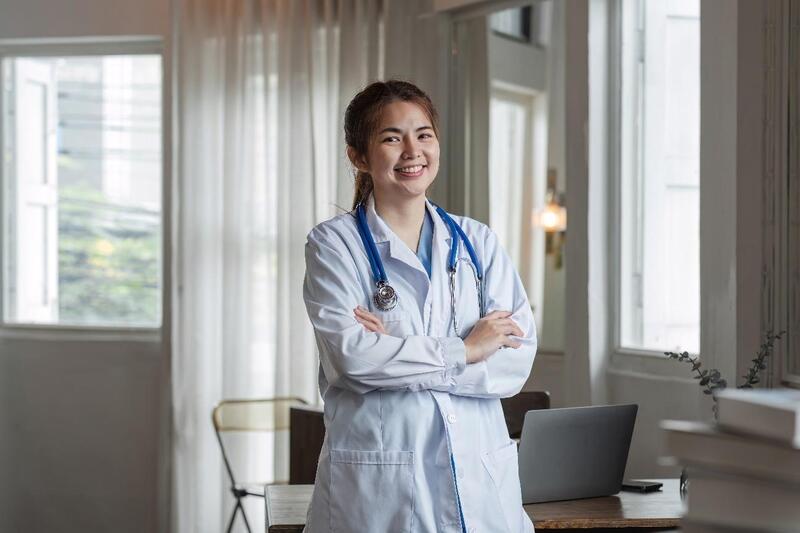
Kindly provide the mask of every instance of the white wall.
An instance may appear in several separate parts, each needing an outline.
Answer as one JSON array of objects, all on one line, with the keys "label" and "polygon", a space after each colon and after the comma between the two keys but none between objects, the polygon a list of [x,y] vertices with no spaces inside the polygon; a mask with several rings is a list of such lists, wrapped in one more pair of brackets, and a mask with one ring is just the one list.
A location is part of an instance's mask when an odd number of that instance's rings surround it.
[{"label": "white wall", "polygon": [[[34,330],[0,330],[0,532],[166,531],[167,515],[166,498],[168,494],[168,426],[169,406],[168,377],[169,353],[159,335],[121,341],[74,332],[54,334]],[[0,0],[0,40],[132,35],[162,36],[169,50],[170,2],[163,0],[142,0],[135,2],[112,0],[71,0],[63,3],[44,0]],[[169,67],[168,53],[164,63]]]},{"label": "white wall", "polygon": [[0,395],[0,432],[2,439],[0,494],[0,532],[156,531],[158,522],[159,474],[159,436],[164,395],[161,380],[161,354],[156,343],[126,342],[47,342],[4,338],[0,343]]},{"label": "white wall", "polygon": [[[763,141],[764,123],[768,112],[763,105],[767,65],[763,61],[766,44],[761,30],[767,6],[759,0],[739,1],[737,16],[737,46],[736,93],[737,132],[736,149],[727,152],[729,157],[735,157],[737,168],[736,202],[737,208],[736,253],[736,289],[737,293],[736,324],[736,350],[737,354],[736,375],[741,376],[746,373],[761,341],[762,311],[761,306],[763,250],[763,208],[761,199],[764,195],[763,176]],[[724,79],[719,79],[713,91],[733,81]]]},{"label": "white wall", "polygon": [[564,148],[565,172],[567,176],[566,203],[568,214],[568,231],[565,249],[566,274],[565,307],[565,321],[569,331],[565,339],[565,392],[567,406],[590,405],[591,389],[589,352],[590,348],[589,327],[589,277],[590,257],[588,253],[590,224],[589,213],[588,125],[589,117],[589,77],[588,56],[589,4],[582,0],[564,0],[565,41],[564,52],[565,69],[564,78],[564,118],[565,140]]},{"label": "white wall", "polygon": [[49,0],[1,0],[0,6],[0,39],[130,35],[151,35],[166,36],[170,31],[170,2],[165,0],[142,0],[134,2],[127,2],[119,0],[75,0],[56,2]]},{"label": "white wall", "polygon": [[[700,175],[701,289],[704,296],[701,300],[701,354],[725,376],[736,376],[736,295],[737,271],[736,267],[737,189],[737,93],[737,15],[738,3],[731,3],[724,0],[707,0],[701,4],[701,148]],[[759,100],[750,103],[755,107],[761,104]]]},{"label": "white wall", "polygon": [[491,80],[499,80],[505,83],[541,92],[547,91],[547,82],[548,66],[547,62],[548,50],[502,37],[490,31],[488,43],[489,71]]}]

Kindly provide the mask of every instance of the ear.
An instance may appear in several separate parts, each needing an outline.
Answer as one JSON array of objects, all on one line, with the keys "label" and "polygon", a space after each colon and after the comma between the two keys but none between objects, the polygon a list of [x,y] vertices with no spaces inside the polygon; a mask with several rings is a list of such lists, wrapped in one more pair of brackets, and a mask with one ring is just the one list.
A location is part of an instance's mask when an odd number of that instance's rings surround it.
[{"label": "ear", "polygon": [[369,173],[369,168],[365,156],[358,154],[354,148],[350,146],[347,146],[346,151],[348,157],[352,165],[358,170],[362,172]]}]

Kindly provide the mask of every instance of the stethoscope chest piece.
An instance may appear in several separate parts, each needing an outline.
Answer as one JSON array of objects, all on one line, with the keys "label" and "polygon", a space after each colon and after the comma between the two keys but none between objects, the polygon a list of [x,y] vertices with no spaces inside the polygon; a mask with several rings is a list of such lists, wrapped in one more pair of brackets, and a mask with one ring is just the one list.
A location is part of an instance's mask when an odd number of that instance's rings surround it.
[{"label": "stethoscope chest piece", "polygon": [[385,311],[392,310],[396,305],[398,300],[396,291],[385,281],[379,281],[377,284],[377,289],[373,298],[374,302],[378,309]]}]

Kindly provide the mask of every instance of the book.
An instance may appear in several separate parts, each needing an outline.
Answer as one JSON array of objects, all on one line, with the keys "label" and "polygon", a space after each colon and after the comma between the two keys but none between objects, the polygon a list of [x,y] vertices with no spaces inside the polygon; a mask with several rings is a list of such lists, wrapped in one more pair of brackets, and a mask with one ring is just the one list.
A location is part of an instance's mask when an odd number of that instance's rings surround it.
[{"label": "book", "polygon": [[739,434],[726,433],[711,423],[670,420],[661,421],[661,426],[665,433],[665,453],[683,465],[690,467],[697,466],[710,470],[729,472],[764,479],[771,479],[800,484],[800,450],[773,440],[754,438]]},{"label": "book", "polygon": [[718,474],[696,469],[689,471],[688,507],[685,517],[687,521],[755,531],[798,532],[800,528],[800,485],[769,482],[738,476]]},{"label": "book", "polygon": [[725,389],[717,393],[718,417],[718,425],[729,430],[757,435],[782,441],[796,448],[800,448],[800,390],[786,389]]}]

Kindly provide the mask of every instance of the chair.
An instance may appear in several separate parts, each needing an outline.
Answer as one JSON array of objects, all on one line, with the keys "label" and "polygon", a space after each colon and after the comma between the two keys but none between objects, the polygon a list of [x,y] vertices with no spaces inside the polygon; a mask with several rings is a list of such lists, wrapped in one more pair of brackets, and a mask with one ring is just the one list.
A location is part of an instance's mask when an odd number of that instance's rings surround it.
[{"label": "chair", "polygon": [[525,415],[529,410],[550,409],[550,394],[546,391],[532,391],[530,392],[521,392],[512,397],[501,399],[506,424],[511,438],[515,439],[520,438]]},{"label": "chair", "polygon": [[230,489],[236,501],[226,532],[231,532],[237,514],[240,510],[248,532],[252,533],[242,502],[247,496],[254,496],[264,498],[263,484],[237,482],[223,442],[222,433],[229,432],[271,432],[289,429],[289,412],[292,405],[303,405],[308,403],[299,398],[276,398],[272,399],[229,399],[221,401],[212,411],[212,420],[226,469],[229,476],[231,485]]},{"label": "chair", "polygon": [[325,436],[324,411],[321,406],[304,406],[298,405],[290,408],[290,457],[289,484],[311,484],[315,483],[318,461]]}]

